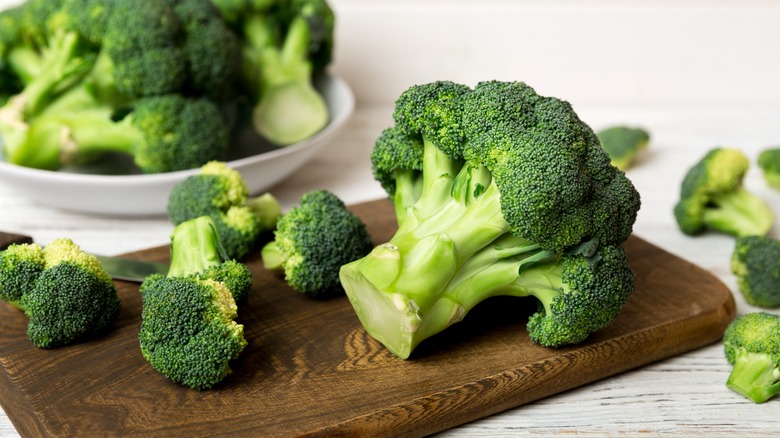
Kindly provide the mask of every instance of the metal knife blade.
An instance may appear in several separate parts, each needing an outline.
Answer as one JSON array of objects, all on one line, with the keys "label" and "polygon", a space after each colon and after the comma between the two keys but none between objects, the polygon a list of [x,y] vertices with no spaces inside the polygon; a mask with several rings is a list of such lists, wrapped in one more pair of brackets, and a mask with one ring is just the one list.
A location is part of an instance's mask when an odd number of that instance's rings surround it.
[{"label": "metal knife blade", "polygon": [[[148,276],[156,273],[167,274],[169,266],[164,263],[144,261],[122,257],[95,255],[109,274],[114,279],[135,282],[141,282]],[[3,232],[0,232],[0,250],[5,249],[8,245],[18,243],[31,243],[34,241],[28,236]]]}]

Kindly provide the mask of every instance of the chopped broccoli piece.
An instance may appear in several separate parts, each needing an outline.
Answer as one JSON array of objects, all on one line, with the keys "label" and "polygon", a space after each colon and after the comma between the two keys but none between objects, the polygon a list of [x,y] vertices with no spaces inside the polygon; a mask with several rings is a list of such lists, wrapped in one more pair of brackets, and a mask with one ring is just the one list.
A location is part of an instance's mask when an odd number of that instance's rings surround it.
[{"label": "chopped broccoli piece", "polygon": [[240,173],[219,161],[211,161],[202,166],[198,174],[189,177],[174,186],[170,192],[167,208],[170,220],[175,225],[200,216],[210,216],[215,222],[222,242],[229,257],[239,259],[245,257],[254,247],[261,234],[275,228],[277,219],[281,214],[281,207],[278,202],[269,192],[257,197],[249,197],[247,184]]},{"label": "chopped broccoli piece", "polygon": [[141,285],[142,309],[139,342],[142,355],[154,369],[172,381],[197,390],[208,389],[222,381],[231,371],[229,363],[238,357],[247,344],[242,326],[236,322],[238,307],[235,296],[243,301],[251,284],[251,274],[245,266],[234,262],[225,262],[220,252],[219,236],[212,220],[206,216],[181,223],[171,233],[171,266],[167,275],[154,274],[146,278]]},{"label": "chopped broccoli piece", "polygon": [[539,95],[528,85],[518,82],[483,81],[474,88],[451,82],[441,81],[410,87],[395,101],[394,126],[380,134],[371,157],[375,175],[394,203],[400,228],[389,241],[376,247],[369,255],[340,268],[341,282],[365,329],[397,356],[407,359],[419,343],[461,320],[478,303],[494,295],[535,296],[541,309],[528,320],[530,339],[549,348],[582,342],[590,333],[604,327],[615,318],[634,289],[634,277],[621,244],[629,237],[640,206],[640,196],[625,174],[612,166],[595,133],[578,118],[567,102]]},{"label": "chopped broccoli piece", "polygon": [[287,145],[307,139],[322,129],[329,122],[329,111],[322,95],[314,88],[313,77],[324,70],[331,60],[333,43],[334,15],[326,0],[261,1],[247,0],[213,0],[222,15],[237,31],[241,40],[243,59],[241,68],[246,88],[250,91],[254,106],[252,122],[255,130],[272,143],[279,145]]},{"label": "chopped broccoli piece", "polygon": [[780,391],[780,316],[764,312],[755,312],[739,316],[729,324],[724,334],[724,352],[727,360],[733,367],[727,381],[727,387],[737,393],[742,395],[755,403],[762,403],[771,398]]},{"label": "chopped broccoli piece", "polygon": [[731,269],[737,278],[738,288],[747,302],[751,305],[766,308],[773,308],[780,307],[780,241],[767,236],[745,236],[737,238],[731,260]]},{"label": "chopped broccoli piece", "polygon": [[364,223],[350,211],[336,195],[326,190],[314,190],[303,195],[298,206],[293,208],[283,215],[278,221],[273,240],[263,247],[261,253],[264,266],[268,270],[283,273],[285,280],[293,289],[312,297],[319,298],[343,293],[339,278],[339,270],[341,266],[365,256],[371,251],[373,244]]},{"label": "chopped broccoli piece", "polygon": [[761,170],[765,180],[770,187],[780,189],[780,148],[771,148],[761,151],[758,157],[758,165]]},{"label": "chopped broccoli piece", "polygon": [[15,244],[0,253],[0,298],[23,311],[29,319],[27,335],[36,346],[43,348],[55,348],[97,336],[106,332],[119,313],[121,305],[114,283],[95,256],[85,252],[70,239],[60,237],[44,248],[34,244]]},{"label": "chopped broccoli piece", "polygon": [[641,128],[632,127],[622,126],[614,126],[598,131],[597,135],[603,147],[607,152],[613,165],[619,169],[625,171],[633,165],[638,155],[643,151],[647,149],[650,139],[649,133],[645,130]]},{"label": "chopped broccoli piece", "polygon": [[681,184],[680,198],[674,209],[674,215],[681,232],[690,235],[697,235],[709,229],[735,236],[766,235],[774,224],[774,213],[766,202],[743,186],[743,179],[749,167],[749,160],[740,150],[732,148],[716,148],[711,150],[699,161],[689,169]]}]

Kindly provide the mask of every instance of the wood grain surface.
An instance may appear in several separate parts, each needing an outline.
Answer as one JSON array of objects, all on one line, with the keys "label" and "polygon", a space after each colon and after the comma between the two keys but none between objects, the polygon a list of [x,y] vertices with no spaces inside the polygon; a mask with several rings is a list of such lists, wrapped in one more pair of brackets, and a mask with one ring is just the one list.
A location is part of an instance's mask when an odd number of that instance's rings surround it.
[{"label": "wood grain surface", "polygon": [[[531,343],[523,326],[536,305],[533,299],[492,299],[473,310],[464,321],[423,343],[408,361],[398,359],[365,334],[346,297],[315,302],[287,288],[281,279],[264,271],[256,254],[246,261],[255,275],[250,303],[239,310],[239,322],[244,325],[249,346],[233,364],[234,372],[215,389],[199,392],[176,385],[155,372],[140,355],[137,338],[141,306],[137,283],[117,282],[123,308],[112,332],[100,338],[54,350],[36,349],[26,337],[26,317],[8,305],[0,305],[0,402],[22,436],[191,436],[195,435],[270,436],[421,436],[443,430],[715,342],[736,312],[730,289],[708,272],[633,235],[626,243],[629,260],[637,275],[637,288],[620,316],[608,327],[576,347],[550,350]],[[377,201],[352,207],[365,220],[376,242],[386,241],[396,228],[389,202]],[[128,254],[136,259],[166,261],[167,246]]]}]

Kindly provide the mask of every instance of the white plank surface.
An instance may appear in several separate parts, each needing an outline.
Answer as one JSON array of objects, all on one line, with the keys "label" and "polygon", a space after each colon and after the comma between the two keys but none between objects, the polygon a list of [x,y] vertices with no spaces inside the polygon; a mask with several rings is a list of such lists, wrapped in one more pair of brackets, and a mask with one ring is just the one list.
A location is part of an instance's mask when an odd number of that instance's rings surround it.
[{"label": "white plank surface", "polygon": [[[741,147],[754,162],[760,150],[780,143],[780,59],[776,50],[780,41],[780,2],[752,0],[570,1],[483,0],[479,2],[431,0],[332,0],[339,17],[337,58],[331,70],[348,80],[356,94],[359,107],[343,133],[294,176],[271,190],[287,209],[306,191],[320,187],[333,191],[350,204],[384,196],[371,176],[368,159],[375,137],[389,124],[393,99],[409,85],[443,78],[471,84],[488,79],[525,80],[540,92],[570,100],[583,119],[596,129],[616,122],[642,125],[653,134],[650,149],[628,174],[642,194],[643,204],[634,230],[639,236],[712,272],[734,291],[740,314],[752,310],[739,295],[728,263],[734,239],[714,233],[695,238],[680,234],[671,213],[685,170],[715,145]],[[723,357],[722,344],[716,344],[447,431],[441,436],[726,436],[777,436],[780,430],[779,399],[757,406],[726,389],[725,382],[730,368]],[[90,216],[53,209],[16,194],[0,180],[0,229],[32,235],[36,241],[44,243],[66,235],[91,252],[115,254],[166,244],[171,227],[164,216],[136,219]],[[746,186],[763,197],[780,213],[780,192],[768,189],[755,166],[746,178]],[[0,415],[0,436],[19,436],[6,416]],[[780,238],[780,226],[771,233]],[[15,2],[0,0],[1,7]]]}]

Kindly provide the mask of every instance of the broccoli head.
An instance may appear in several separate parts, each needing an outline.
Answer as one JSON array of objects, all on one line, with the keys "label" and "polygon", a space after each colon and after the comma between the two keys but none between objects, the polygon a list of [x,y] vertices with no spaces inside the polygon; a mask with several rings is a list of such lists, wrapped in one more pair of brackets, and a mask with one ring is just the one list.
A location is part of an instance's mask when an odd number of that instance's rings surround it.
[{"label": "broccoli head", "polygon": [[780,316],[764,312],[755,312],[742,315],[731,322],[725,331],[723,339],[725,357],[733,367],[727,381],[728,388],[756,403],[762,403],[771,398],[780,391]]},{"label": "broccoli head", "polygon": [[22,310],[29,319],[27,335],[35,345],[42,348],[55,348],[100,335],[106,332],[118,314],[121,306],[114,283],[95,256],[85,252],[68,238],[59,238],[43,248],[35,244],[13,244],[0,253],[0,297],[5,301]]},{"label": "broccoli head", "polygon": [[620,125],[606,128],[597,132],[597,135],[603,147],[607,152],[614,166],[621,170],[626,170],[633,165],[638,155],[642,152],[647,149],[650,139],[649,133],[645,129]]},{"label": "broccoli head", "polygon": [[732,148],[716,148],[711,150],[699,161],[689,169],[681,184],[680,199],[674,207],[674,215],[681,232],[690,235],[697,235],[709,229],[735,236],[766,235],[772,227],[774,220],[774,214],[766,202],[743,186],[743,179],[749,167],[749,160],[740,150]]},{"label": "broccoli head", "polygon": [[202,216],[209,216],[215,222],[223,245],[230,258],[240,259],[247,255],[254,247],[261,234],[275,228],[277,219],[281,214],[281,207],[276,199],[269,193],[250,198],[247,185],[241,174],[220,161],[211,161],[202,166],[198,174],[189,177],[174,186],[170,192],[167,207],[169,217],[174,225]]},{"label": "broccoli head", "polygon": [[206,216],[181,223],[171,233],[171,266],[167,275],[154,274],[146,278],[141,285],[142,309],[139,342],[142,355],[154,369],[172,381],[197,390],[208,389],[220,382],[231,372],[229,363],[238,357],[247,344],[242,326],[236,322],[239,301],[245,301],[251,284],[251,274],[245,266],[232,261],[225,261],[220,253],[219,236],[212,220]]},{"label": "broccoli head", "polygon": [[770,187],[780,189],[780,148],[770,148],[761,151],[758,157],[758,165],[761,170],[765,180]]},{"label": "broccoli head", "polygon": [[343,266],[339,272],[342,284],[365,329],[401,358],[407,358],[419,343],[459,321],[478,303],[494,295],[535,296],[540,306],[527,325],[531,339],[549,348],[582,342],[592,332],[605,327],[615,318],[634,289],[634,277],[621,244],[629,237],[640,206],[640,196],[623,172],[612,166],[595,133],[578,118],[568,102],[539,95],[522,82],[487,81],[472,88],[446,80],[410,87],[395,102],[394,125],[380,134],[371,157],[374,174],[394,203],[399,224],[396,234],[387,242],[375,247],[369,255]]},{"label": "broccoli head", "polygon": [[780,307],[780,241],[767,236],[743,236],[736,239],[735,247],[731,259],[731,270],[736,275],[738,287],[743,296],[748,303],[754,306],[766,308],[773,308]]},{"label": "broccoli head", "polygon": [[364,224],[358,217],[354,215],[336,195],[326,190],[316,190],[306,193],[301,197],[299,205],[291,209],[279,219],[274,235],[274,239],[263,247],[261,253],[264,266],[268,270],[283,273],[286,282],[294,289],[309,296],[317,298],[343,293],[339,278],[339,269],[343,265],[363,257],[371,251],[373,244]]}]

